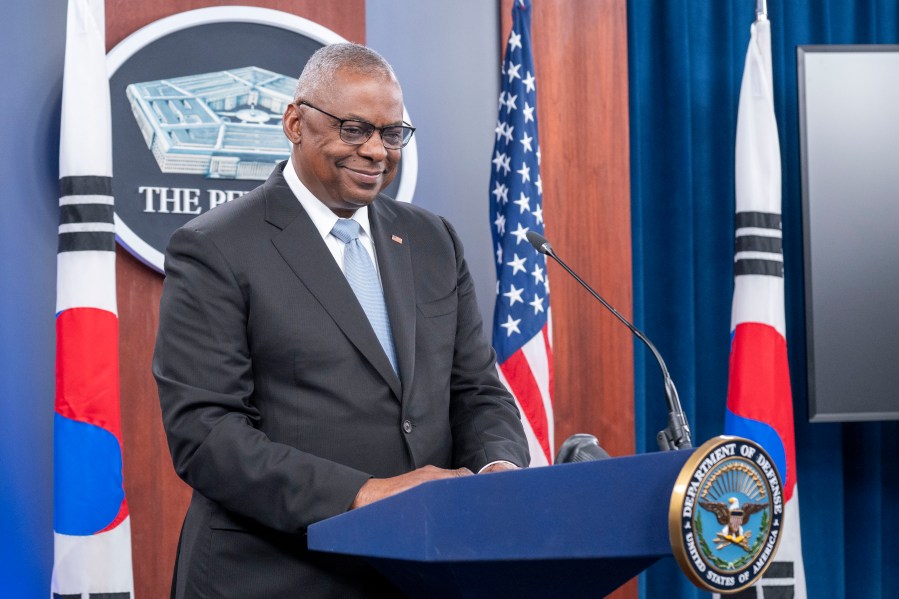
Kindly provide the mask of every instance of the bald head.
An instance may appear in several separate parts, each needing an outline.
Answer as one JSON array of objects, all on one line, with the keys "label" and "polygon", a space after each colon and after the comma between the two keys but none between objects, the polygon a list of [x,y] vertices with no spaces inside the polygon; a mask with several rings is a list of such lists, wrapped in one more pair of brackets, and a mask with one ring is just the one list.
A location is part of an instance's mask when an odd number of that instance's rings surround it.
[{"label": "bald head", "polygon": [[382,77],[399,85],[392,67],[380,54],[362,45],[350,43],[338,43],[325,46],[316,51],[308,60],[297,82],[294,97],[295,103],[303,100],[314,101],[333,93],[334,75],[340,71],[348,71],[372,77]]}]

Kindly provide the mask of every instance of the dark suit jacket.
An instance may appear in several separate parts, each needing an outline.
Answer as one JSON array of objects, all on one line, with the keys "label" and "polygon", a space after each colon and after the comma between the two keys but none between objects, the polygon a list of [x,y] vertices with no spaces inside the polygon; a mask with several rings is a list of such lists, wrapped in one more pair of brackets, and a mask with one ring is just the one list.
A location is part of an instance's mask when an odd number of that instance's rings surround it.
[{"label": "dark suit jacket", "polygon": [[446,221],[417,207],[380,196],[370,207],[370,222],[399,364],[397,377],[342,272],[286,182],[280,165],[264,185],[191,221],[172,236],[166,255],[166,273],[153,366],[158,385],[164,423],[176,472],[195,490],[181,534],[173,592],[175,597],[321,597],[384,596],[386,583],[360,560],[307,552],[304,533],[307,525],[346,511],[367,478],[394,476],[425,465],[479,469],[494,459],[527,465],[527,446],[514,402],[495,375],[493,350],[485,344],[471,280],[456,233]]}]

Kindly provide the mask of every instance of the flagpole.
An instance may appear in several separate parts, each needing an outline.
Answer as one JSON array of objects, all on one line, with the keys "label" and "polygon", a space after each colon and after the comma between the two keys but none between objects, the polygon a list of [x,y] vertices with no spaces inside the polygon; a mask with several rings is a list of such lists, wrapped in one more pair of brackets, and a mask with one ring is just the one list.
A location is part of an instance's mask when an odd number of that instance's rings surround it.
[{"label": "flagpole", "polygon": [[60,124],[59,175],[59,239],[57,255],[56,348],[56,388],[54,418],[54,512],[53,523],[54,561],[50,584],[51,597],[134,597],[130,517],[123,483],[119,367],[118,316],[116,298],[115,239],[109,78],[107,72],[104,0],[68,0]]},{"label": "flagpole", "polygon": [[502,77],[490,185],[490,213],[492,238],[494,245],[497,283],[492,342],[496,352],[499,377],[518,403],[528,441],[532,466],[553,464],[554,424],[552,406],[552,350],[549,287],[546,278],[546,258],[527,243],[519,245],[528,232],[544,233],[543,190],[539,163],[540,151],[537,118],[537,98],[535,70],[530,38],[532,0],[515,0],[512,7],[512,26],[502,62]]},{"label": "flagpole", "polygon": [[[735,227],[734,280],[731,324],[730,369],[724,434],[756,440],[771,454],[783,478],[783,522],[773,568],[780,574],[757,582],[758,587],[778,587],[787,595],[802,599],[808,597],[802,551],[793,406],[787,351],[784,294],[781,157],[772,81],[771,27],[765,0],[756,0],[756,19],[751,28],[739,99],[735,145]],[[776,239],[781,243],[766,248],[755,241]]]}]

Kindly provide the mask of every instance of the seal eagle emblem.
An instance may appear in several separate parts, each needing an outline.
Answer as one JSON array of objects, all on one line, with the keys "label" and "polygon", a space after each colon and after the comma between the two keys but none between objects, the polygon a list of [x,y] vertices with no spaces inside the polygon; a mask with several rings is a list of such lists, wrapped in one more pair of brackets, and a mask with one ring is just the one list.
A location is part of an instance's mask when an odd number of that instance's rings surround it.
[{"label": "seal eagle emblem", "polygon": [[749,586],[762,576],[776,550],[779,540],[784,508],[780,477],[770,457],[760,445],[746,439],[722,436],[712,439],[696,450],[683,467],[673,490],[669,511],[669,534],[675,558],[690,580],[700,587],[717,593],[735,593]]},{"label": "seal eagle emblem", "polygon": [[699,501],[701,507],[716,514],[718,523],[725,526],[716,536],[715,540],[718,544],[717,549],[722,549],[728,544],[733,543],[741,547],[746,551],[751,551],[747,540],[752,536],[752,531],[744,532],[743,525],[747,523],[750,516],[767,508],[769,504],[751,503],[747,504],[741,508],[738,499],[734,497],[730,497],[727,505],[721,502]]}]

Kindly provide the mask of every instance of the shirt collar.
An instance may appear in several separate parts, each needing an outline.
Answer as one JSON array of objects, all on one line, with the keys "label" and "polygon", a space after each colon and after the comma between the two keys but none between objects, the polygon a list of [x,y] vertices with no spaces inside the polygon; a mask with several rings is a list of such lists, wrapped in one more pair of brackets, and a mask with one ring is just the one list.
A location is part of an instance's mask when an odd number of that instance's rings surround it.
[{"label": "shirt collar", "polygon": [[[323,239],[327,238],[339,218],[304,185],[299,178],[290,159],[288,159],[283,171],[284,176],[288,185],[310,218]],[[371,237],[370,224],[367,205],[356,210],[352,218],[358,222],[365,236]]]}]

